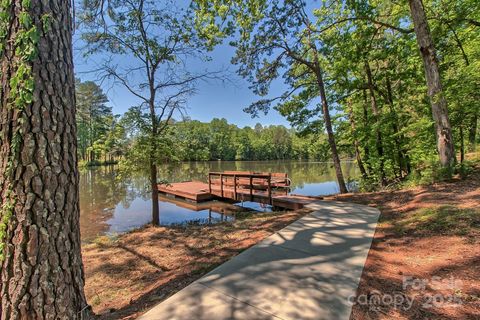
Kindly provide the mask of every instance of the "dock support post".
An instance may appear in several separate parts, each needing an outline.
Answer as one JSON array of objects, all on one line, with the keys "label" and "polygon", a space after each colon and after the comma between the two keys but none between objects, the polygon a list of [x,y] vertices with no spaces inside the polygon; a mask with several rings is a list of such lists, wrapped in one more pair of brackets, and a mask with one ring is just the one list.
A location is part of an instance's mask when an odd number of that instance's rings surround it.
[{"label": "dock support post", "polygon": [[234,200],[237,201],[237,177],[238,176],[234,175]]},{"label": "dock support post", "polygon": [[208,177],[209,189],[209,193],[212,194],[212,186],[211,182],[212,184],[211,177],[211,173],[209,173]]},{"label": "dock support post", "polygon": [[250,201],[253,202],[253,178],[251,175],[249,179],[250,187],[249,185],[250,193]]},{"label": "dock support post", "polygon": [[221,197],[224,198],[224,193],[223,178],[223,174],[220,175],[221,183]]},{"label": "dock support post", "polygon": [[272,193],[271,186],[271,175],[269,175],[268,179],[267,177],[268,187],[268,192],[269,204],[272,205],[273,205]]}]

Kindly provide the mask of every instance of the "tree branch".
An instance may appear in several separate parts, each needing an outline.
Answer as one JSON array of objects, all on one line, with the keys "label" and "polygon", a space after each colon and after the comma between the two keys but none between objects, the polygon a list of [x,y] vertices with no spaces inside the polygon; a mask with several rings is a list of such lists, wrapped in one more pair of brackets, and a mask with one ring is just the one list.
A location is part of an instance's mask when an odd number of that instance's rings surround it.
[{"label": "tree branch", "polygon": [[374,19],[370,17],[362,16],[358,16],[354,17],[348,17],[340,19],[329,25],[325,27],[320,30],[315,31],[315,30],[312,32],[321,33],[322,33],[339,24],[345,22],[350,21],[354,21],[359,20],[366,21],[385,27],[389,29],[392,29],[405,34],[409,34],[414,32],[414,28],[407,29],[396,26],[393,25],[386,22],[379,21]]}]

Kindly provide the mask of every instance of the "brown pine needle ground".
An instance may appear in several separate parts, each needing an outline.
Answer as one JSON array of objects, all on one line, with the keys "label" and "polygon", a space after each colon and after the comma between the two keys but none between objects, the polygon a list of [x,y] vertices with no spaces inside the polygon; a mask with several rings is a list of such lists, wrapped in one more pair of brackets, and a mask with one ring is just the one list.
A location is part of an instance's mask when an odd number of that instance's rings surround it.
[{"label": "brown pine needle ground", "polygon": [[[478,165],[466,180],[457,179],[428,186],[396,191],[336,196],[331,198],[343,201],[350,201],[378,207],[382,213],[371,249],[365,266],[357,296],[372,297],[396,296],[413,299],[412,308],[389,302],[388,298],[380,302],[367,304],[363,303],[354,306],[351,318],[356,320],[371,319],[479,319],[480,308],[480,168]],[[403,286],[406,279],[415,279],[427,281],[425,288],[421,285],[417,287],[407,286],[406,291]]]},{"label": "brown pine needle ground", "polygon": [[191,226],[184,228],[147,227],[113,238],[103,237],[83,247],[83,255],[86,277],[86,294],[89,302],[101,319],[127,319],[134,318],[139,314],[183,288],[209,271],[278,230],[293,222],[308,213],[308,209],[295,212],[254,213],[247,213],[237,218],[236,222],[205,226]]}]

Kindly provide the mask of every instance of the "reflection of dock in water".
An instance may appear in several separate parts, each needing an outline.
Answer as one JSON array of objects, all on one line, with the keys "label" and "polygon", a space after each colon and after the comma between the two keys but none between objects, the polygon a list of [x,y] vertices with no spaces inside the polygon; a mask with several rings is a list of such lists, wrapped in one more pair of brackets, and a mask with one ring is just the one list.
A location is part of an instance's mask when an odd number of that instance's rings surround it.
[{"label": "reflection of dock in water", "polygon": [[165,185],[158,185],[158,189],[161,194],[182,198],[197,203],[215,199],[242,202],[246,201],[269,205],[279,208],[288,209],[301,209],[307,204],[319,199],[318,198],[305,196],[293,195],[288,193],[290,182],[286,174],[276,174],[233,172],[211,172],[207,183],[192,181],[176,183]]},{"label": "reflection of dock in water", "polygon": [[233,204],[223,202],[215,201],[210,201],[198,203],[190,200],[186,200],[175,196],[170,194],[160,194],[159,198],[161,201],[170,203],[182,208],[197,212],[204,211],[208,211],[209,214],[208,221],[210,224],[214,218],[213,219],[212,214],[219,214],[219,221],[227,221],[230,217],[233,218],[235,214],[251,210],[253,209],[243,208]]}]

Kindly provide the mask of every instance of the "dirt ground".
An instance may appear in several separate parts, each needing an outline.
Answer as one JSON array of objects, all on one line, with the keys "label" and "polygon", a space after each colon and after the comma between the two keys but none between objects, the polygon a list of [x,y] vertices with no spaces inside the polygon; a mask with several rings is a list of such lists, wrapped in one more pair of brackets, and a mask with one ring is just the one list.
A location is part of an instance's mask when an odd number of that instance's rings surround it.
[{"label": "dirt ground", "polygon": [[329,198],[344,201],[350,201],[378,207],[382,213],[362,276],[351,318],[356,320],[371,319],[480,319],[480,168],[478,165],[466,180],[457,179],[428,186],[389,192],[341,195]]},{"label": "dirt ground", "polygon": [[115,238],[100,237],[93,243],[84,246],[82,250],[86,277],[86,294],[88,301],[100,319],[132,319],[183,288],[215,267],[262,240],[274,232],[293,222],[308,213],[308,209],[294,212],[257,213],[240,214],[235,223],[226,223],[208,226],[191,226],[183,228],[146,227]]}]

